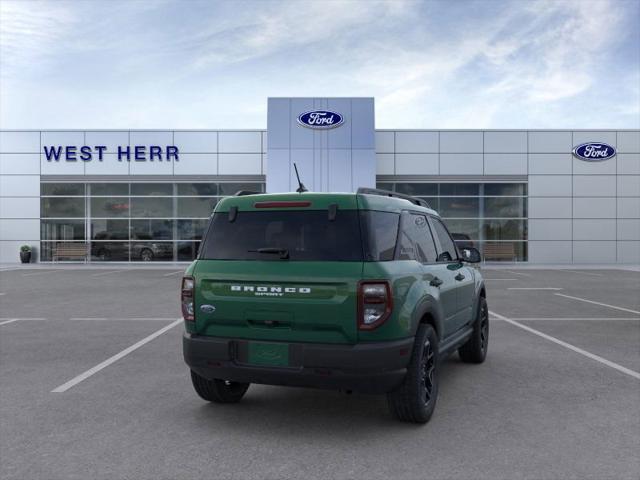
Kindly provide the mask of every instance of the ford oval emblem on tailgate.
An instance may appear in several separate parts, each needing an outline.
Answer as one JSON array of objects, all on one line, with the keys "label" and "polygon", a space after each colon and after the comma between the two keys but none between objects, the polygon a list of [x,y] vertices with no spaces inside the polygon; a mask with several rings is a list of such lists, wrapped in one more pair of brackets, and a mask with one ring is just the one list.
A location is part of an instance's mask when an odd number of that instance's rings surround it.
[{"label": "ford oval emblem on tailgate", "polygon": [[205,305],[201,305],[200,310],[204,313],[211,313],[215,312],[216,308],[212,305],[204,304]]}]

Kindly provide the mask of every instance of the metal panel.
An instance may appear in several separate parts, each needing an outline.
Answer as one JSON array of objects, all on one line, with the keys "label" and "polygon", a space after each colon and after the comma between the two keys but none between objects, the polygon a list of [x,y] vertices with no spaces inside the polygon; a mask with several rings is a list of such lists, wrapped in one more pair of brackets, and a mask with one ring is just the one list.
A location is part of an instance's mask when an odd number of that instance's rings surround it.
[{"label": "metal panel", "polygon": [[528,236],[529,240],[572,240],[572,220],[568,219],[528,219]]},{"label": "metal panel", "polygon": [[13,263],[17,264],[20,263],[19,255],[20,247],[25,244],[29,244],[32,245],[32,262],[36,262],[38,258],[38,248],[39,242],[38,238],[34,239],[30,238],[26,238],[19,240],[12,240],[0,241],[0,263]]},{"label": "metal panel", "polygon": [[640,240],[640,219],[617,219],[617,240]]},{"label": "metal panel", "polygon": [[[126,161],[119,161],[116,153],[107,153],[103,155],[103,160],[99,161],[95,155],[93,160],[85,163],[85,175],[129,175],[129,170],[130,162]],[[123,146],[127,146],[126,142]]]},{"label": "metal panel", "polygon": [[267,121],[269,141],[269,149],[286,149],[290,148],[290,126],[291,120],[290,103],[290,99],[286,98],[268,98],[268,108]]},{"label": "metal panel", "polygon": [[586,196],[595,197],[616,197],[616,175],[597,175],[599,176],[573,175],[573,195],[576,197]]},{"label": "metal panel", "polygon": [[221,154],[218,155],[218,172],[221,175],[236,174],[261,174],[261,154]]},{"label": "metal panel", "polygon": [[616,173],[617,156],[607,160],[594,162],[585,161],[575,157],[572,158],[573,166],[573,173],[579,175],[615,175]]},{"label": "metal panel", "polygon": [[552,197],[546,198],[528,197],[528,206],[529,218],[572,218],[572,213],[571,198],[564,198]]},{"label": "metal panel", "polygon": [[617,177],[617,195],[620,197],[640,197],[640,175],[621,175]]},{"label": "metal panel", "polygon": [[570,154],[529,154],[528,167],[529,174],[572,174],[572,155]]},{"label": "metal panel", "polygon": [[612,263],[616,262],[616,241],[573,241],[573,262],[578,263],[595,264]]},{"label": "metal panel", "polygon": [[376,172],[371,167],[372,159],[375,159],[375,152],[373,148],[370,149],[353,149],[351,152],[352,170],[353,174],[352,185],[352,191],[356,191],[360,187],[376,188]]},{"label": "metal panel", "polygon": [[530,263],[547,264],[566,264],[572,262],[572,241],[528,241],[528,257]]},{"label": "metal panel", "polygon": [[439,154],[423,154],[396,154],[396,174],[401,175],[438,175],[439,163]]},{"label": "metal panel", "polygon": [[[266,192],[270,193],[285,192],[291,191],[290,188],[290,179],[287,173],[282,174],[283,171],[288,173],[290,163],[290,149],[281,149],[269,148],[266,181]],[[270,134],[270,140],[274,137]]]},{"label": "metal panel", "polygon": [[36,197],[0,197],[0,218],[40,218],[40,199]]},{"label": "metal panel", "polygon": [[190,175],[194,174],[213,175],[218,174],[218,155],[215,153],[180,153],[180,161],[174,163],[174,175]]},{"label": "metal panel", "polygon": [[[39,220],[31,219],[10,219],[2,218],[0,221],[0,240],[27,240],[38,241],[40,238],[40,224]],[[18,249],[14,252],[17,258],[18,253]]]},{"label": "metal panel", "polygon": [[529,153],[570,153],[572,150],[572,133],[568,131],[531,131],[528,133],[529,141]]},{"label": "metal panel", "polygon": [[640,263],[640,241],[617,241],[617,257],[619,263]]},{"label": "metal panel", "polygon": [[34,132],[6,131],[0,131],[0,152],[5,153],[40,153],[40,132]]},{"label": "metal panel", "polygon": [[617,198],[617,218],[633,218],[637,219],[640,218],[640,198],[636,197],[631,197],[627,198]]},{"label": "metal panel", "polygon": [[176,131],[174,133],[173,142],[179,149],[180,154],[193,153],[216,153],[218,149],[218,132],[214,131]]},{"label": "metal panel", "polygon": [[475,131],[442,131],[440,134],[440,153],[483,153],[483,132]]},{"label": "metal panel", "polygon": [[574,147],[581,144],[591,142],[601,142],[606,143],[616,148],[617,144],[616,135],[616,131],[588,131],[573,131],[573,141]]},{"label": "metal panel", "polygon": [[527,131],[488,131],[484,133],[484,153],[527,153]]},{"label": "metal panel", "polygon": [[640,153],[629,153],[625,154],[617,154],[617,173],[626,175],[630,174],[635,175],[640,175]]},{"label": "metal panel", "polygon": [[40,194],[40,175],[12,175],[8,176],[2,175],[0,178],[0,194],[4,197],[26,197],[33,196],[38,197]]},{"label": "metal panel", "polygon": [[[40,154],[40,171],[42,175],[84,175],[86,162],[80,160],[72,161],[66,161],[63,157],[58,161],[53,160],[49,161],[44,154]],[[64,152],[61,156],[64,157]]]},{"label": "metal panel", "polygon": [[[290,102],[290,114],[287,119],[286,123],[278,126],[277,130],[289,128],[290,134],[290,145],[285,146],[288,148],[305,149],[310,149],[314,148],[314,142],[320,142],[321,133],[298,124],[297,118],[300,114],[316,109],[314,99],[310,98],[293,98]],[[274,125],[270,125],[270,131],[274,129]],[[343,128],[344,126],[338,127]]]},{"label": "metal panel", "polygon": [[390,131],[376,131],[375,134],[375,145],[376,153],[393,153],[395,148],[394,132]]},{"label": "metal panel", "polygon": [[[332,149],[352,149],[352,129],[353,123],[351,103],[352,99],[346,98],[329,98],[327,101],[327,110],[334,111],[340,113],[343,117],[344,123],[339,127],[326,130],[327,142],[327,148]],[[371,143],[368,148],[373,148],[374,144],[373,133],[373,117],[370,124],[359,127],[360,132],[368,126],[371,130]],[[359,120],[363,122],[365,121],[360,114]]]},{"label": "metal panel", "polygon": [[640,153],[640,131],[621,131],[617,133],[617,141],[618,153]]},{"label": "metal panel", "polygon": [[523,175],[527,174],[527,157],[526,153],[485,153],[484,158],[484,173],[488,174]]},{"label": "metal panel", "polygon": [[129,144],[132,146],[140,145],[141,146],[149,146],[153,145],[158,146],[165,147],[169,145],[173,145],[173,131],[131,131],[129,135]]},{"label": "metal panel", "polygon": [[568,175],[529,175],[529,185],[528,189],[530,197],[570,197],[572,194],[572,176]]},{"label": "metal panel", "polygon": [[[348,192],[353,190],[353,173],[351,168],[352,164],[351,153],[351,149],[329,149],[327,162],[328,170],[328,184],[324,191],[341,192]],[[330,106],[329,108],[334,108]]]},{"label": "metal panel", "polygon": [[[170,161],[138,161],[134,160],[133,148],[132,150],[131,159],[129,163],[129,175],[173,175],[174,160]],[[133,145],[147,145],[143,143],[139,144],[132,144]],[[157,143],[155,144],[150,143],[149,145],[157,145]]]},{"label": "metal panel", "polygon": [[483,175],[483,153],[478,154],[440,154],[440,174],[445,175]]},{"label": "metal panel", "polygon": [[616,219],[573,219],[573,240],[616,240]]},{"label": "metal panel", "polygon": [[395,134],[395,149],[396,153],[438,153],[439,149],[439,133],[436,131],[397,131]]},{"label": "metal panel", "polygon": [[261,153],[262,148],[261,143],[261,132],[257,131],[243,132],[220,131],[218,138],[219,143],[218,147],[220,153]]},{"label": "metal panel", "polygon": [[598,218],[602,219],[607,218],[616,218],[616,198],[593,197],[595,198],[573,198],[573,218]]},{"label": "metal panel", "polygon": [[4,175],[13,174],[40,174],[40,156],[36,153],[17,153],[13,154],[5,153],[0,155],[0,174]]},{"label": "metal panel", "polygon": [[395,169],[394,154],[390,153],[376,153],[376,165],[377,163],[376,171],[377,175],[392,175],[395,173]]},{"label": "metal panel", "polygon": [[374,123],[375,115],[373,98],[355,98],[351,100],[351,139],[352,143],[351,148],[356,149],[375,149],[375,138]]},{"label": "metal panel", "polygon": [[85,134],[85,140],[84,144],[90,146],[107,146],[106,152],[113,153],[117,153],[118,146],[125,146],[129,145],[129,131],[87,131]]},{"label": "metal panel", "polygon": [[84,131],[43,131],[41,134],[41,143],[42,147],[47,146],[75,146],[79,147],[84,145]]}]

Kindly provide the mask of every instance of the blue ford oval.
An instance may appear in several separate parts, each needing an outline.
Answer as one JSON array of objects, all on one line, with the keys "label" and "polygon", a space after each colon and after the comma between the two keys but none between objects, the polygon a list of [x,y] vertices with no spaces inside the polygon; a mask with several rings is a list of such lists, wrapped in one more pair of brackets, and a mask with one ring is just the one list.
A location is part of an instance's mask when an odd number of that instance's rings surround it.
[{"label": "blue ford oval", "polygon": [[300,114],[297,119],[298,123],[306,127],[316,129],[331,129],[339,126],[345,121],[341,114],[335,112],[323,110],[313,110]]},{"label": "blue ford oval", "polygon": [[603,161],[611,158],[617,154],[615,148],[605,143],[599,142],[589,142],[576,146],[573,150],[573,154],[577,157],[583,160],[592,162],[597,161]]}]

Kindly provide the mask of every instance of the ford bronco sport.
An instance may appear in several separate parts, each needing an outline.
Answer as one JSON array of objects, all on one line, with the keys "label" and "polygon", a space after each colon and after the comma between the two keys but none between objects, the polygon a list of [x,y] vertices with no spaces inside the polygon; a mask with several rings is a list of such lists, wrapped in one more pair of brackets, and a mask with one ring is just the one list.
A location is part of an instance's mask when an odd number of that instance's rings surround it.
[{"label": "ford bronco sport", "polygon": [[439,362],[456,349],[464,362],[482,363],[487,353],[489,323],[485,288],[480,271],[467,264],[481,261],[478,251],[472,247],[459,250],[437,213],[422,200],[382,190],[361,189],[356,193],[304,193],[240,195],[223,199],[215,208],[198,257],[188,268],[182,281],[181,300],[186,329],[183,339],[184,359],[190,368],[193,387],[204,400],[226,403],[240,401],[251,383],[325,388],[368,393],[386,393],[391,412],[400,420],[421,423],[429,421],[438,397]]}]

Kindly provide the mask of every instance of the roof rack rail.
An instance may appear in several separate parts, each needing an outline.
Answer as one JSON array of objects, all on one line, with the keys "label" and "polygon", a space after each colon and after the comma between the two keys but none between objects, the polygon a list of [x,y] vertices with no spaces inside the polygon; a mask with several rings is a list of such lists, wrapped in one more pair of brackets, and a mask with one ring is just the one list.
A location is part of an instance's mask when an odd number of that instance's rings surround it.
[{"label": "roof rack rail", "polygon": [[390,191],[379,189],[368,188],[364,187],[359,187],[356,194],[364,194],[384,196],[403,199],[407,200],[416,205],[424,207],[431,209],[432,208],[428,202],[422,199],[408,195]]},{"label": "roof rack rail", "polygon": [[236,196],[244,196],[251,195],[260,194],[261,192],[252,191],[248,190],[239,190],[233,195]]}]

